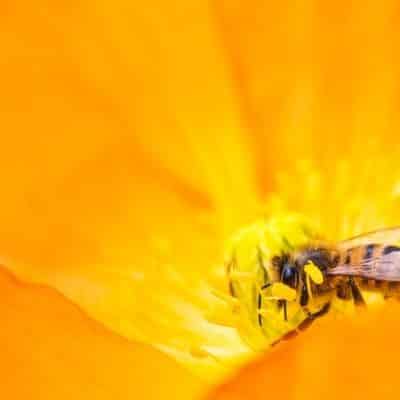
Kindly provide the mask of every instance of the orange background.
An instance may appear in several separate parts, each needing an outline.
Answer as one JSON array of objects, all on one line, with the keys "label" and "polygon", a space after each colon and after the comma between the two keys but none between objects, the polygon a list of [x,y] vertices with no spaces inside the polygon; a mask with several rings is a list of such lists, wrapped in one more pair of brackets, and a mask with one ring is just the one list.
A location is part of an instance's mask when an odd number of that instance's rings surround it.
[{"label": "orange background", "polygon": [[[285,168],[291,175],[297,160],[309,159],[322,171],[334,169],[339,158],[349,160],[356,181],[365,159],[379,153],[377,160],[397,174],[399,111],[399,7],[396,1],[305,2],[175,1],[95,1],[56,2],[40,1],[4,1],[0,7],[0,119],[1,135],[0,180],[3,189],[0,206],[0,251],[8,267],[21,277],[53,286],[118,331],[120,314],[113,314],[116,305],[129,300],[129,286],[120,275],[148,271],[156,276],[158,265],[153,259],[154,248],[167,237],[173,263],[199,272],[220,257],[223,240],[238,226],[258,216],[264,199],[276,186],[278,171]],[[128,343],[84,317],[53,290],[21,285],[6,273],[1,276],[2,342],[7,350],[1,361],[4,398],[90,398],[131,397],[140,392],[143,398],[159,398],[172,390],[187,390],[174,382],[186,382],[196,394],[200,383],[159,353]],[[162,365],[163,374],[158,393],[150,382],[152,362]],[[385,185],[384,173],[373,176]]]}]

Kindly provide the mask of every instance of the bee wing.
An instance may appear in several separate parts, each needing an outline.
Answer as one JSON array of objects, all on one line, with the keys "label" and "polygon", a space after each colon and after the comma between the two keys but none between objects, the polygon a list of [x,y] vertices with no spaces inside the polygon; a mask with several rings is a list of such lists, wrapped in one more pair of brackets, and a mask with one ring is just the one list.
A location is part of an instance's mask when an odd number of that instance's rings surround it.
[{"label": "bee wing", "polygon": [[378,244],[386,246],[379,255],[363,259],[356,264],[353,262],[339,264],[327,271],[327,275],[337,275],[356,276],[371,279],[387,281],[400,281],[400,227],[391,228],[380,230],[360,235],[350,239],[338,243],[338,248],[340,252],[345,252],[352,249],[370,244]]},{"label": "bee wing", "polygon": [[400,281],[400,251],[397,251],[381,257],[377,257],[357,265],[353,264],[339,265],[327,271],[326,274],[331,276],[333,275],[352,276],[384,281]]},{"label": "bee wing", "polygon": [[342,241],[338,243],[338,248],[341,250],[345,250],[356,247],[369,244],[400,244],[400,226],[386,229],[382,229],[362,234],[346,240]]}]

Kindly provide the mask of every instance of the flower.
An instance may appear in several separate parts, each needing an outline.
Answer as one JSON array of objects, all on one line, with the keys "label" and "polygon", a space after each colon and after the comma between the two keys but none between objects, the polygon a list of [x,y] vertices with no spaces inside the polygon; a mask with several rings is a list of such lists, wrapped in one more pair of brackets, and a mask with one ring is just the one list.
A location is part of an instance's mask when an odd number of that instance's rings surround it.
[{"label": "flower", "polygon": [[[61,397],[74,387],[74,397],[101,397],[109,398],[138,393],[146,399],[180,389],[173,397],[196,395],[203,382],[160,353],[160,349],[202,376],[214,382],[250,353],[235,327],[222,326],[226,303],[212,295],[209,282],[222,287],[226,282],[213,275],[221,264],[224,242],[238,229],[261,217],[296,212],[309,218],[332,240],[362,231],[392,225],[398,220],[399,184],[397,130],[397,64],[395,48],[398,38],[395,7],[389,1],[370,6],[356,1],[350,9],[339,4],[305,3],[301,7],[257,2],[145,2],[40,2],[6,3],[2,15],[2,95],[1,99],[2,153],[0,175],[5,190],[2,197],[0,247],[7,268],[17,276],[16,280],[4,271],[4,326],[2,337],[9,349],[2,373],[9,385],[6,390],[19,390],[17,397],[44,398]],[[153,365],[160,369],[159,393],[145,377],[153,375]],[[84,315],[62,298],[61,294],[84,311]],[[72,332],[73,342],[61,332]],[[127,372],[137,366],[131,380]],[[67,315],[66,322],[54,315]],[[33,303],[30,314],[25,304]],[[32,281],[47,286],[31,286]],[[85,383],[95,381],[98,388]]]},{"label": "flower", "polygon": [[382,398],[386,399],[396,395],[398,389],[396,384],[398,345],[396,340],[400,324],[398,303],[382,309],[363,313],[351,319],[338,320],[327,317],[295,339],[285,344],[244,368],[231,379],[213,391],[206,399],[213,400],[233,400],[247,398],[255,400],[264,399],[266,395],[282,399],[318,399],[322,398],[331,399],[341,398],[346,399],[360,398],[371,399]]},{"label": "flower", "polygon": [[[73,398],[84,399],[135,398],[157,399],[170,392],[175,394],[176,398],[187,398],[203,391],[199,381],[172,360],[148,346],[128,341],[113,333],[89,318],[78,308],[69,302],[53,289],[43,286],[24,284],[2,269],[0,273],[2,329],[0,335],[2,347],[2,359],[0,369],[2,383],[0,392],[4,398],[17,399],[29,398],[36,399],[67,399]],[[156,376],[157,385],[153,385]]]}]

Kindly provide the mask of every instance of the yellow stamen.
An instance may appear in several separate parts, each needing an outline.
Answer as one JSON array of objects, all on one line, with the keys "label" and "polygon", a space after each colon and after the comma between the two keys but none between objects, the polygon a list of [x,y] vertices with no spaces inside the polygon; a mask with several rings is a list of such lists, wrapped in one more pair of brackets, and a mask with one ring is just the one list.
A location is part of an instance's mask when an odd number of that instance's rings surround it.
[{"label": "yellow stamen", "polygon": [[244,281],[254,281],[255,279],[255,275],[253,272],[239,271],[234,271],[230,273],[231,280],[232,279],[234,279]]},{"label": "yellow stamen", "polygon": [[211,292],[214,296],[221,300],[226,302],[231,306],[234,308],[238,307],[239,305],[240,304],[238,299],[228,294],[222,292],[222,291],[214,289],[212,289]]}]

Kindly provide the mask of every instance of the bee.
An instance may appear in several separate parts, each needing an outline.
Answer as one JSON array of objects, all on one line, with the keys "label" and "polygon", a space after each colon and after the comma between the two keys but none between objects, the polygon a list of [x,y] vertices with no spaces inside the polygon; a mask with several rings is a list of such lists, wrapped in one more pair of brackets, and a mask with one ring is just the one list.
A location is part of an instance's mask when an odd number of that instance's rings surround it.
[{"label": "bee", "polygon": [[[258,274],[262,276],[254,295],[254,303],[251,309],[255,311],[253,320],[264,333],[275,323],[268,320],[268,307],[275,309],[282,320],[289,328],[280,330],[273,343],[293,336],[310,326],[317,319],[328,313],[334,300],[338,299],[351,302],[357,308],[366,306],[363,293],[370,291],[381,293],[385,299],[392,298],[400,298],[400,226],[367,233],[333,244],[321,241],[311,242],[299,248],[276,255],[266,263],[259,253],[259,265]],[[238,281],[234,277],[235,266],[233,261],[228,269],[230,291],[232,296],[240,298]],[[279,285],[279,290],[272,290]]]}]

